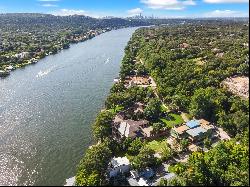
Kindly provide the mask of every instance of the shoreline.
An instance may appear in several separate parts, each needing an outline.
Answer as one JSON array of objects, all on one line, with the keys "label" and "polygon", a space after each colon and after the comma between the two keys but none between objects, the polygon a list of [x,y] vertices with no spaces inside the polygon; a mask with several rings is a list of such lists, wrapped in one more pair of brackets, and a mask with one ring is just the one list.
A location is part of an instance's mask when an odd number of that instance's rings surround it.
[{"label": "shoreline", "polygon": [[[37,63],[39,63],[39,61],[47,57],[47,56],[59,54],[59,52],[70,48],[70,45],[75,44],[82,43],[92,39],[100,35],[111,31],[116,29],[109,29],[105,28],[107,29],[100,29],[102,30],[101,32],[97,30],[89,30],[87,33],[94,31],[95,33],[96,34],[92,35],[88,38],[87,37],[82,40],[81,40],[74,42],[70,42],[66,48],[59,48],[59,50],[54,53],[50,52],[45,52],[45,55],[41,57],[40,56],[36,57],[28,58],[30,59],[25,60],[25,62],[18,64],[13,65],[13,63],[8,65],[4,65],[3,67],[6,67],[2,70],[0,70],[1,71],[0,78],[4,78],[11,75],[11,72],[21,68],[24,68],[29,65],[34,65]],[[87,36],[86,34],[85,36]]]}]

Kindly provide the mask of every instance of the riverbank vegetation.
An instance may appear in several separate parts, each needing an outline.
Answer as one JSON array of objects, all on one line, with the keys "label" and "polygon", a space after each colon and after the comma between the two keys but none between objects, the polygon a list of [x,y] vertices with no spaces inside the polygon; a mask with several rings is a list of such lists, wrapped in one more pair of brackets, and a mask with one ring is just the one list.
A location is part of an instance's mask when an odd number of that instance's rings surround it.
[{"label": "riverbank vegetation", "polygon": [[118,18],[102,19],[97,19],[85,16],[73,15],[75,16],[56,16],[44,14],[18,13],[0,14],[0,70],[10,71],[27,65],[36,63],[40,59],[48,55],[55,54],[61,50],[69,48],[71,43],[78,43],[92,38],[104,32],[125,27],[131,27],[149,25],[148,22],[137,20],[127,20]]},{"label": "riverbank vegetation", "polygon": [[[221,21],[201,21],[189,24],[144,28],[139,29],[134,33],[125,50],[125,55],[122,62],[119,81],[113,86],[105,103],[105,109],[98,116],[93,126],[93,133],[97,144],[87,151],[78,168],[76,179],[76,185],[110,185],[115,184],[109,179],[107,170],[110,160],[114,157],[120,156],[129,158],[132,169],[141,172],[149,168],[156,170],[162,165],[168,165],[168,172],[173,173],[170,179],[167,174],[159,173],[169,179],[162,178],[159,183],[150,179],[150,184],[157,184],[169,186],[188,185],[217,185],[221,186],[232,185],[240,185],[245,186],[249,184],[249,172],[248,167],[249,143],[249,100],[238,96],[229,91],[221,84],[226,78],[236,76],[249,77],[248,34],[248,22],[238,22],[230,20]],[[211,129],[197,141],[191,135],[181,136],[188,130],[204,128]],[[200,121],[204,124],[198,127],[189,127]],[[127,129],[130,125],[132,130],[120,130],[125,123]],[[101,166],[98,170],[94,163],[100,161]],[[180,132],[180,136],[176,138],[174,132]],[[103,148],[108,150],[99,151],[98,147]],[[192,147],[198,148],[193,151]],[[100,156],[100,152],[104,153]]]}]

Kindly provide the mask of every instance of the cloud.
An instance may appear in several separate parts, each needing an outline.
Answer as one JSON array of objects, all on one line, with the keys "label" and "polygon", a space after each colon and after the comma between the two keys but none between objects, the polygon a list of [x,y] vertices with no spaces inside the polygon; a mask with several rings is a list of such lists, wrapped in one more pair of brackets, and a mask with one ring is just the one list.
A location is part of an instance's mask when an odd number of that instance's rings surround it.
[{"label": "cloud", "polygon": [[93,13],[88,11],[83,10],[67,9],[60,9],[60,10],[52,12],[51,14],[57,16],[65,16],[76,15],[80,15],[89,16],[94,18],[98,18],[102,17],[98,14]]},{"label": "cloud", "polygon": [[142,3],[148,6],[149,8],[153,9],[157,9],[174,10],[181,10],[185,8],[187,6],[196,5],[195,1],[193,0],[141,0],[141,4]]},{"label": "cloud", "polygon": [[57,7],[59,6],[55,4],[51,4],[50,3],[46,4],[42,4],[41,6],[46,7]]},{"label": "cloud", "polygon": [[213,10],[215,11],[205,13],[204,16],[205,17],[247,17],[249,16],[248,13],[240,12],[241,11],[225,10]]},{"label": "cloud", "polygon": [[130,15],[128,16],[133,16],[137,15],[144,12],[143,11],[141,8],[136,8],[134,9],[129,10],[126,12]]},{"label": "cloud", "polygon": [[249,0],[204,0],[204,2],[209,3],[213,3],[217,4],[224,3],[249,3]]}]

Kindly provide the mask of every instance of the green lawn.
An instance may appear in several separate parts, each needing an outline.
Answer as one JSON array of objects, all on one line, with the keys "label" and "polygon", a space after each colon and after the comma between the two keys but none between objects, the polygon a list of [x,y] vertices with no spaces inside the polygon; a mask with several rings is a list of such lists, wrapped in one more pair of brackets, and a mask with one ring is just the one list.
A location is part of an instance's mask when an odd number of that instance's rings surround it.
[{"label": "green lawn", "polygon": [[169,119],[165,118],[160,118],[160,119],[163,123],[167,125],[167,127],[170,127],[171,128],[177,125],[179,125],[183,123],[184,123],[184,121],[181,116],[181,115],[176,114],[172,113],[167,114],[169,115]]},{"label": "green lawn", "polygon": [[163,140],[155,140],[147,143],[147,146],[153,150],[157,153],[161,153],[163,149],[167,146],[167,142],[166,139],[161,139]]}]

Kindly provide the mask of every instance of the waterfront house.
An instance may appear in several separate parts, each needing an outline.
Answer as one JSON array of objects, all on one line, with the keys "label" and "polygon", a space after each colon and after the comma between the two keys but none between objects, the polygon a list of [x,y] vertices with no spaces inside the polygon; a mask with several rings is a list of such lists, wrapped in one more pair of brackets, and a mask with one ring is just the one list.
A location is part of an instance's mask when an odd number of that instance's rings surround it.
[{"label": "waterfront house", "polygon": [[149,123],[149,121],[145,120],[141,120],[137,121],[129,119],[130,120],[125,120],[123,115],[119,114],[114,118],[112,125],[112,134],[113,138],[119,141],[120,140],[124,138],[129,138],[133,139],[138,138],[150,138],[153,130],[153,128],[150,128]]},{"label": "waterfront house", "polygon": [[115,157],[111,159],[108,169],[108,174],[109,178],[114,177],[115,177],[119,174],[123,174],[129,172],[130,170],[130,163],[128,159],[127,158],[127,157]]},{"label": "waterfront house", "polygon": [[135,121],[133,120],[124,120],[126,121],[122,121],[119,125],[116,125],[114,129],[117,133],[116,134],[119,140],[119,138],[127,137],[125,138],[131,138],[133,139],[138,137],[143,138],[146,136],[141,129],[147,127],[149,122],[146,120]]},{"label": "waterfront house", "polygon": [[170,131],[172,137],[179,139],[186,138],[187,136],[186,131],[190,128],[186,125],[183,125],[179,127],[175,127],[171,129],[171,133]]},{"label": "waterfront house", "polygon": [[13,56],[19,59],[23,59],[29,57],[30,53],[28,52],[24,52],[16,54]]},{"label": "waterfront house", "polygon": [[131,77],[126,77],[125,82],[125,87],[129,88],[129,87],[133,86],[137,86],[146,87],[150,85],[151,83],[151,81],[149,77],[147,76],[129,76]]}]

